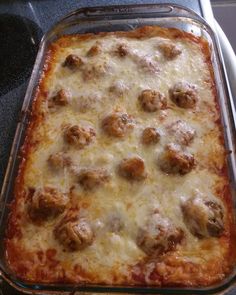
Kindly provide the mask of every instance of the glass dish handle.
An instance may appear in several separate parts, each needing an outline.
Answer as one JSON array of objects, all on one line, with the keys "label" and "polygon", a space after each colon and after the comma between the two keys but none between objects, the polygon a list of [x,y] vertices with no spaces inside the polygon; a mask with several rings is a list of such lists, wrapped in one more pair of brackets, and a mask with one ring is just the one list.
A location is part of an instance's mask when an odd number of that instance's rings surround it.
[{"label": "glass dish handle", "polygon": [[[137,6],[129,5],[120,6],[116,5],[118,6],[113,6],[109,7],[105,10],[108,10],[105,12],[103,7],[91,7],[86,8],[84,13],[87,17],[90,16],[97,16],[106,15],[106,16],[113,15],[111,16],[118,15],[122,15],[126,17],[133,14],[137,15],[137,13],[140,14],[145,14],[144,9],[143,10],[142,5],[138,7]],[[150,4],[150,5],[144,7],[146,7],[148,11],[146,12],[151,13],[170,14],[174,10],[173,6],[169,5],[159,5],[158,7],[154,5]]]},{"label": "glass dish handle", "polygon": [[125,18],[123,19],[132,18],[134,14],[136,18],[140,17],[144,18],[149,18],[153,16],[157,17],[190,17],[197,20],[201,20],[201,22],[206,23],[200,16],[190,9],[185,8],[180,5],[172,4],[142,4],[138,6],[132,5],[125,5],[119,6],[119,5],[103,7],[97,6],[99,7],[91,7],[81,8],[73,12],[65,17],[62,22],[70,21],[79,17],[80,21],[89,18],[91,21],[94,17],[97,20],[101,19],[103,20],[116,19],[116,17],[119,19]]}]

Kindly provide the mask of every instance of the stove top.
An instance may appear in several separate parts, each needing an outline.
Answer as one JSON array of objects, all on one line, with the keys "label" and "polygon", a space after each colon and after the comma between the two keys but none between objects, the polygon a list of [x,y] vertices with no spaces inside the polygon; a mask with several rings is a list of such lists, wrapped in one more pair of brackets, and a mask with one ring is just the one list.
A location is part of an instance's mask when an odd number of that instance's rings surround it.
[{"label": "stove top", "polygon": [[0,96],[1,96],[9,92],[9,90],[17,88],[20,85],[29,77],[34,63],[35,56],[37,52],[39,42],[42,35],[42,31],[36,23],[29,19],[25,17],[20,16],[11,14],[1,14],[0,17],[0,57],[1,55],[0,64]]}]

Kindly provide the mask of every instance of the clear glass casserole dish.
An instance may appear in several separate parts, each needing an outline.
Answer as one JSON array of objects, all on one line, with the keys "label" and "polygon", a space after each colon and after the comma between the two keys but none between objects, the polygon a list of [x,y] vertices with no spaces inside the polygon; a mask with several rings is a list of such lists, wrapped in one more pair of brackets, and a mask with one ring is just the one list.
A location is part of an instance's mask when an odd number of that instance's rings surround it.
[{"label": "clear glass casserole dish", "polygon": [[208,41],[212,49],[212,61],[221,111],[222,123],[224,127],[226,148],[229,151],[233,151],[228,153],[228,164],[233,198],[235,198],[236,163],[235,158],[235,114],[233,102],[227,83],[227,79],[217,41],[213,31],[198,15],[182,7],[170,4],[161,5],[145,5],[87,8],[77,10],[64,18],[57,24],[43,37],[29,84],[23,105],[21,119],[18,125],[4,182],[1,194],[1,216],[0,233],[2,238],[0,243],[1,247],[0,256],[1,276],[17,289],[29,293],[45,293],[46,291],[60,294],[75,291],[102,292],[150,293],[167,294],[173,293],[176,294],[198,294],[202,293],[209,294],[217,292],[227,288],[233,284],[236,270],[227,278],[219,284],[205,288],[170,288],[123,286],[71,285],[63,284],[32,284],[18,280],[8,269],[4,254],[4,238],[8,214],[9,214],[9,205],[13,199],[14,182],[18,170],[20,159],[20,148],[24,141],[26,128],[31,108],[31,104],[36,92],[43,68],[48,47],[53,42],[61,36],[75,33],[127,31],[146,25],[157,25],[163,27],[168,27],[177,28],[204,38]]}]

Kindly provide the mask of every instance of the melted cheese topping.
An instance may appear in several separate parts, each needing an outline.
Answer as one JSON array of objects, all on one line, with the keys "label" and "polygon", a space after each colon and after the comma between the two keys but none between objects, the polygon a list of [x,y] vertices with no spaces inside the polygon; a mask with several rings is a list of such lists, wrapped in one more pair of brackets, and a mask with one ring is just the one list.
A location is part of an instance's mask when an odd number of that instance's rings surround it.
[{"label": "melted cheese topping", "polygon": [[[51,71],[43,80],[47,93],[47,101],[42,99],[38,110],[44,114],[44,118],[40,125],[36,126],[31,135],[36,143],[28,154],[23,177],[24,189],[48,186],[56,187],[66,194],[74,187],[70,202],[80,207],[79,215],[89,220],[95,233],[95,238],[93,244],[81,251],[66,252],[53,235],[53,229],[63,215],[39,225],[26,221],[21,223],[22,238],[12,238],[27,253],[56,249],[55,259],[59,261],[62,268],[68,273],[79,266],[88,274],[96,276],[91,281],[95,283],[110,283],[131,282],[130,269],[148,257],[137,245],[136,240],[138,229],[144,227],[153,211],[157,209],[162,215],[184,231],[185,237],[184,243],[177,247],[176,256],[187,262],[201,265],[213,260],[223,261],[227,250],[220,245],[217,238],[208,238],[208,247],[206,241],[193,236],[186,227],[181,210],[181,202],[196,195],[212,200],[216,200],[216,192],[224,187],[227,180],[217,172],[224,166],[224,148],[220,140],[221,133],[216,121],[219,116],[211,86],[210,71],[200,44],[186,39],[176,39],[174,42],[183,53],[172,60],[167,60],[158,48],[160,43],[173,41],[159,36],[140,39],[119,37],[114,34],[102,37],[94,36],[81,42],[76,36],[68,38],[70,44],[56,47]],[[197,132],[193,142],[183,148],[195,156],[196,166],[191,172],[183,176],[162,173],[158,165],[158,160],[166,145],[177,141],[173,134],[168,131],[168,126],[178,120],[182,120]],[[126,112],[134,118],[135,124],[134,130],[122,139],[106,136],[101,127],[102,118],[116,110]],[[185,81],[197,86],[199,100],[195,109],[185,109],[177,107],[169,98],[168,91],[176,82]],[[74,124],[93,127],[97,133],[95,141],[83,149],[78,149],[65,142],[63,135],[63,129],[66,124]],[[118,176],[117,167],[121,160],[137,154],[144,160],[148,176],[144,181],[132,182]],[[87,168],[106,168],[111,175],[110,181],[92,191],[84,191],[76,180],[76,171]],[[153,89],[161,92],[168,97],[168,109],[151,113],[143,111],[137,99],[143,89]],[[67,167],[56,170],[51,168],[47,161],[49,155],[64,151],[72,160],[74,173]],[[47,106],[48,100],[61,89],[67,89],[71,94],[71,100],[67,106],[58,106],[50,111]],[[162,136],[158,144],[147,146],[141,143],[141,136],[145,127],[156,127]],[[77,54],[84,62],[83,69],[74,70],[61,66],[68,54]],[[118,44],[126,44],[130,51],[130,55],[122,58],[114,53]],[[99,40],[102,51],[97,56],[87,56],[87,51]],[[118,219],[122,226],[119,232],[112,231],[112,224]],[[26,215],[27,207],[25,202],[17,209]],[[74,280],[90,280],[83,276]]]}]

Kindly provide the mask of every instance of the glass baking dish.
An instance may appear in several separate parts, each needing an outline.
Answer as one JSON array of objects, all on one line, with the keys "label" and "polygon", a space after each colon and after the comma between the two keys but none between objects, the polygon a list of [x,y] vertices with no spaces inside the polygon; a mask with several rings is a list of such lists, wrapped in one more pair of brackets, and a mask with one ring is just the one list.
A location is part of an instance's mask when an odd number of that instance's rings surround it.
[{"label": "glass baking dish", "polygon": [[228,151],[228,165],[232,191],[232,195],[235,204],[236,164],[235,151],[235,121],[236,116],[232,97],[228,86],[228,82],[220,50],[217,39],[213,31],[202,18],[190,10],[183,7],[172,4],[157,4],[153,5],[138,5],[85,8],[74,11],[60,21],[48,32],[44,36],[41,42],[39,50],[25,97],[22,109],[21,118],[18,124],[2,189],[1,193],[0,208],[1,212],[0,227],[0,265],[2,278],[15,288],[23,292],[30,294],[46,294],[44,292],[56,294],[65,294],[76,291],[93,292],[151,293],[166,294],[212,294],[216,292],[224,291],[234,285],[236,274],[236,266],[230,276],[223,281],[216,285],[204,288],[184,288],[166,287],[160,288],[156,287],[128,286],[84,285],[52,284],[35,284],[24,282],[18,279],[10,271],[5,260],[4,251],[4,238],[6,225],[9,212],[9,205],[13,199],[14,191],[14,183],[20,160],[20,148],[24,140],[26,128],[31,108],[31,104],[36,92],[43,68],[48,47],[53,42],[62,35],[80,33],[108,31],[128,31],[144,25],[156,25],[164,27],[174,27],[203,37],[209,42],[212,49],[212,60],[224,131],[226,147]]}]

